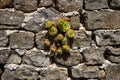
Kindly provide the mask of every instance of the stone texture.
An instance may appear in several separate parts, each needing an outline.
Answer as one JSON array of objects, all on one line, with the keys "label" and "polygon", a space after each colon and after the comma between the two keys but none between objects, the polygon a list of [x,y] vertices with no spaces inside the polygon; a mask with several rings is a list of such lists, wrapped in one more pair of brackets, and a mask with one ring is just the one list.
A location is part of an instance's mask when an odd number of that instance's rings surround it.
[{"label": "stone texture", "polygon": [[115,10],[117,11],[109,11],[105,10],[103,11],[97,11],[99,12],[91,11],[87,11],[84,15],[84,21],[86,29],[89,30],[104,29],[119,29],[120,27],[120,22],[119,24],[120,18],[120,11]]},{"label": "stone texture", "polygon": [[40,67],[47,66],[51,64],[50,59],[50,58],[45,55],[42,51],[32,51],[28,54],[25,54],[23,57],[23,62],[29,65],[34,65],[32,66]]},{"label": "stone texture", "polygon": [[59,11],[64,12],[78,11],[81,11],[83,6],[83,0],[57,0],[56,3],[56,7]]},{"label": "stone texture", "polygon": [[72,29],[79,30],[80,24],[80,16],[71,16],[70,19],[70,24]]},{"label": "stone texture", "polygon": [[14,8],[21,11],[26,12],[31,12],[37,10],[37,0],[14,0]]},{"label": "stone texture", "polygon": [[0,0],[0,8],[4,8],[10,6],[12,0]]},{"label": "stone texture", "polygon": [[105,79],[103,79],[106,80],[106,79],[109,80],[119,80],[120,78],[119,74],[120,76],[120,65],[109,65],[105,68],[106,74],[107,74]]},{"label": "stone texture", "polygon": [[105,58],[111,62],[114,63],[120,63],[120,56],[118,56],[106,55],[106,57]]},{"label": "stone texture", "polygon": [[42,31],[38,33],[37,32],[35,40],[37,45],[37,48],[40,49],[44,49],[44,41],[47,37],[47,31]]},{"label": "stone texture", "polygon": [[120,48],[116,48],[109,46],[107,48],[107,52],[106,50],[107,54],[112,55],[120,56]]},{"label": "stone texture", "polygon": [[86,32],[85,32],[81,30],[81,31],[76,32],[76,36],[74,38],[72,45],[72,47],[82,48],[85,47],[89,47],[91,42],[91,36],[86,34]]},{"label": "stone texture", "polygon": [[120,0],[111,0],[110,5],[111,8],[116,9],[120,9]]},{"label": "stone texture", "polygon": [[67,80],[68,74],[67,69],[62,67],[53,67],[55,68],[51,67],[48,67],[47,70],[41,72],[40,75],[40,80]]},{"label": "stone texture", "polygon": [[105,72],[104,71],[99,69],[98,66],[87,66],[83,64],[75,66],[72,68],[72,76],[75,78],[90,78],[88,79],[97,78],[101,78],[105,76]]},{"label": "stone texture", "polygon": [[93,10],[97,9],[108,8],[108,0],[84,0],[85,5],[85,9],[88,10]]},{"label": "stone texture", "polygon": [[16,53],[18,52],[13,52],[8,58],[6,62],[6,63],[11,64],[9,63],[14,64],[20,64],[21,62],[21,57]]},{"label": "stone texture", "polygon": [[17,52],[13,50],[3,49],[5,50],[0,50],[0,64],[12,63],[15,64],[13,63],[18,64],[21,62],[21,58],[20,57],[17,53]]},{"label": "stone texture", "polygon": [[24,19],[24,17],[23,13],[17,12],[2,11],[1,9],[0,14],[0,29],[15,29],[20,28],[22,23]]},{"label": "stone texture", "polygon": [[39,76],[36,70],[31,68],[24,67],[20,67],[15,70],[13,70],[5,69],[4,73],[2,75],[1,79],[4,80],[9,80],[7,79],[12,80],[35,80],[39,79]]},{"label": "stone texture", "polygon": [[1,30],[0,31],[0,46],[6,46],[8,41],[7,35],[5,31]]},{"label": "stone texture", "polygon": [[40,0],[39,2],[39,6],[42,7],[47,7],[54,6],[54,4],[53,0]]},{"label": "stone texture", "polygon": [[55,62],[59,63],[66,66],[71,66],[76,65],[82,62],[83,60],[82,56],[79,51],[80,50],[73,50],[69,53],[63,53],[63,55],[59,56],[59,55],[54,58],[55,60]]},{"label": "stone texture", "polygon": [[42,30],[45,30],[45,26],[44,23],[48,20],[55,20],[59,18],[60,17],[60,13],[58,12],[53,8],[47,8],[49,9],[45,9],[43,10],[39,13],[35,15],[33,15],[33,18],[29,20],[24,28],[27,30],[35,32],[38,32]]},{"label": "stone texture", "polygon": [[97,45],[101,46],[112,45],[119,45],[120,43],[120,30],[98,30],[94,32]]},{"label": "stone texture", "polygon": [[6,61],[10,55],[11,53],[11,51],[6,49],[4,50],[0,50],[0,64],[2,64],[6,63]]},{"label": "stone texture", "polygon": [[87,65],[94,65],[99,64],[103,64],[104,60],[103,53],[104,55],[105,49],[103,48],[97,48],[94,46],[92,46],[89,48],[84,49],[82,53],[84,58]]},{"label": "stone texture", "polygon": [[20,32],[18,33],[14,33],[10,34],[10,48],[11,48],[18,49],[16,48],[23,49],[29,49],[33,48],[34,40],[34,34],[30,32]]}]

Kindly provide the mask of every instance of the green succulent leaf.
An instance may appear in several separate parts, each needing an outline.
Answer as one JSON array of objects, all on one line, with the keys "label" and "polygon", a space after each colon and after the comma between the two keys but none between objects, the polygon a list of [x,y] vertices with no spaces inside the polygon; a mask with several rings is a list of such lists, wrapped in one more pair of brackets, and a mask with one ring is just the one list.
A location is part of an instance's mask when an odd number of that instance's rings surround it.
[{"label": "green succulent leaf", "polygon": [[71,39],[74,38],[75,34],[74,30],[70,29],[66,32],[66,36]]},{"label": "green succulent leaf", "polygon": [[64,21],[62,25],[59,26],[60,31],[65,32],[69,29],[70,29],[70,23],[66,21]]},{"label": "green succulent leaf", "polygon": [[49,35],[54,37],[55,36],[57,35],[58,31],[58,29],[54,26],[52,26],[51,29],[48,30]]}]

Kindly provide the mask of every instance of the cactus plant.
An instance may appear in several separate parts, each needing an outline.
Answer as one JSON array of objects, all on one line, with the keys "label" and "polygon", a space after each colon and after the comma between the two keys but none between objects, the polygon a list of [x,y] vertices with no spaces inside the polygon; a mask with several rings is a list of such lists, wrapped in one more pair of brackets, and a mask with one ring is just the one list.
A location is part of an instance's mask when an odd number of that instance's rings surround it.
[{"label": "cactus plant", "polygon": [[47,29],[49,29],[53,26],[55,26],[55,21],[47,21],[45,24]]},{"label": "cactus plant", "polygon": [[50,46],[50,51],[53,53],[55,53],[57,49],[56,46]]},{"label": "cactus plant", "polygon": [[57,35],[58,31],[58,29],[54,26],[52,26],[48,31],[49,35],[53,37]]},{"label": "cactus plant", "polygon": [[61,17],[58,21],[58,25],[61,26],[64,22],[64,21]]},{"label": "cactus plant", "polygon": [[56,52],[58,56],[59,55],[62,55],[63,52],[61,48],[58,48]]},{"label": "cactus plant", "polygon": [[63,45],[62,48],[63,52],[69,52],[70,50],[70,46],[68,45]]},{"label": "cactus plant", "polygon": [[70,29],[66,32],[66,36],[71,39],[74,38],[75,34],[74,30]]},{"label": "cactus plant", "polygon": [[59,26],[60,31],[65,32],[69,29],[70,29],[70,23],[68,21],[64,21],[63,19],[63,23],[64,24],[60,25]]},{"label": "cactus plant", "polygon": [[68,43],[68,39],[65,37],[62,39],[62,43],[63,45]]},{"label": "cactus plant", "polygon": [[50,46],[51,43],[50,40],[46,39],[44,40],[44,44],[46,47]]},{"label": "cactus plant", "polygon": [[63,41],[61,40],[65,37],[61,34],[58,34],[56,38],[58,41]]}]

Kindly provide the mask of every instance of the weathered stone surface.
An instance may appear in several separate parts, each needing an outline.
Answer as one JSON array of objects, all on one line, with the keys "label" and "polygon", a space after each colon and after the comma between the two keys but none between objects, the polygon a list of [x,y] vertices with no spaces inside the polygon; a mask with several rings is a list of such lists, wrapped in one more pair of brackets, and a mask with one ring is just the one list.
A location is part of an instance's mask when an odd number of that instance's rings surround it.
[{"label": "weathered stone surface", "polygon": [[47,66],[51,64],[50,59],[50,58],[45,55],[42,51],[32,51],[28,54],[25,54],[23,57],[23,62],[27,64],[39,67]]},{"label": "weathered stone surface", "polygon": [[0,0],[0,8],[4,8],[8,6],[10,6],[12,0]]},{"label": "weathered stone surface", "polygon": [[78,31],[80,32],[76,32],[76,36],[74,38],[73,42],[72,47],[82,48],[85,47],[89,47],[91,42],[91,36],[86,34],[84,31]]},{"label": "weathered stone surface", "polygon": [[64,12],[78,11],[81,11],[83,6],[83,0],[57,0],[56,3],[56,7],[59,11]]},{"label": "weathered stone surface", "polygon": [[21,11],[26,12],[31,12],[37,10],[37,0],[15,0],[14,3],[14,8]]},{"label": "weathered stone surface", "polygon": [[54,4],[53,0],[40,0],[39,3],[40,3],[39,6],[42,7],[47,7],[54,6]]},{"label": "weathered stone surface", "polygon": [[13,70],[5,69],[4,73],[2,74],[2,78],[0,79],[5,80],[9,80],[7,79],[12,80],[35,80],[39,79],[39,76],[36,70],[31,68],[24,67],[20,67],[15,70]]},{"label": "weathered stone surface", "polygon": [[108,79],[106,80],[119,80],[120,78],[120,65],[108,65],[105,69],[107,76],[106,74],[106,79],[104,80]]},{"label": "weathered stone surface", "polygon": [[20,32],[18,33],[14,33],[10,34],[10,48],[12,48],[17,49],[15,48],[24,49],[29,49],[33,48],[34,40],[34,34],[30,32]]},{"label": "weathered stone surface", "polygon": [[55,20],[59,18],[60,17],[60,13],[58,12],[53,8],[49,8],[47,9],[46,9],[39,13],[35,15],[33,15],[33,18],[29,20],[24,28],[27,30],[31,31],[38,32],[45,29],[45,27],[44,23],[48,20]]},{"label": "weathered stone surface", "polygon": [[20,64],[21,62],[21,58],[15,51],[13,52],[12,50],[12,53],[8,58],[6,62],[6,63],[11,64],[9,63],[16,64]]},{"label": "weathered stone surface", "polygon": [[10,55],[11,53],[11,51],[6,49],[4,50],[0,50],[0,64],[2,64],[6,63],[6,61]]},{"label": "weathered stone surface", "polygon": [[44,41],[47,37],[47,31],[42,31],[37,34],[36,35],[35,42],[36,40],[37,48],[40,49],[44,49]]},{"label": "weathered stone surface", "polygon": [[103,48],[97,48],[93,46],[90,47],[85,49],[84,49],[82,53],[85,60],[85,63],[86,61],[88,65],[102,64],[104,60],[103,53],[104,55],[105,49]]},{"label": "weathered stone surface", "polygon": [[85,9],[90,10],[100,9],[104,8],[108,8],[108,0],[84,0],[85,5]]},{"label": "weathered stone surface", "polygon": [[6,32],[2,30],[1,32],[0,30],[0,46],[6,46],[6,45],[8,41]]},{"label": "weathered stone surface", "polygon": [[22,24],[24,17],[23,13],[17,12],[1,11],[0,12],[0,29],[15,29],[20,28],[21,24]]},{"label": "weathered stone surface", "polygon": [[105,76],[105,72],[104,71],[99,69],[98,66],[87,66],[83,64],[75,66],[72,68],[72,76],[75,78],[90,78],[88,79],[95,78],[100,78]]},{"label": "weathered stone surface", "polygon": [[78,30],[80,26],[80,17],[78,16],[73,16],[71,17],[70,18],[70,24],[72,29],[74,29]]},{"label": "weathered stone surface", "polygon": [[106,59],[113,63],[120,63],[120,56],[118,56],[106,55]]},{"label": "weathered stone surface", "polygon": [[67,80],[68,74],[67,69],[62,67],[56,67],[52,66],[54,67],[48,67],[47,70],[41,72],[40,75],[40,80]]},{"label": "weathered stone surface", "polygon": [[120,9],[120,0],[111,0],[110,5],[110,7],[116,9]]},{"label": "weathered stone surface", "polygon": [[120,43],[120,30],[98,30],[94,32],[97,45],[101,46],[112,45],[119,45]]},{"label": "weathered stone surface", "polygon": [[62,53],[64,54],[60,56],[58,55],[54,58],[56,62],[66,66],[71,66],[76,65],[82,62],[83,60],[82,56],[79,51],[80,50],[73,50],[69,53],[64,53],[66,54]]},{"label": "weathered stone surface", "polygon": [[97,11],[99,12],[91,11],[87,11],[84,15],[84,20],[86,29],[89,30],[104,29],[116,29],[120,28],[120,22],[119,24],[120,18],[120,11],[109,11],[105,10],[103,11]]},{"label": "weathered stone surface", "polygon": [[12,50],[4,49],[5,50],[0,50],[0,64],[11,63],[19,64],[21,61],[21,59],[18,55],[16,51]]},{"label": "weathered stone surface", "polygon": [[120,48],[114,48],[110,46],[108,47],[107,48],[107,52],[106,50],[107,54],[112,55],[120,56]]}]

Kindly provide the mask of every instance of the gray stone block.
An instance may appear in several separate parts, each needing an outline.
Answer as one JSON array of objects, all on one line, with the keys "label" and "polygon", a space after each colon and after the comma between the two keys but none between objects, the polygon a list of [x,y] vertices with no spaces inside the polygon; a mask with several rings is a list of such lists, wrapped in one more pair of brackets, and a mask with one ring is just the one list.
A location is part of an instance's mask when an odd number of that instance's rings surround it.
[{"label": "gray stone block", "polygon": [[42,51],[31,51],[30,54],[25,54],[23,57],[23,62],[29,65],[32,65],[38,67],[43,67],[47,66],[51,64],[50,59],[50,58],[45,55]]},{"label": "gray stone block", "polygon": [[99,12],[91,11],[87,11],[84,15],[85,28],[88,30],[92,30],[105,29],[119,29],[120,27],[120,21],[119,23],[120,19],[120,11],[109,11],[105,10],[103,11],[97,11]]},{"label": "gray stone block", "polygon": [[95,38],[97,45],[101,46],[114,45],[119,45],[120,43],[120,30],[98,30],[94,32],[95,36]]},{"label": "gray stone block", "polygon": [[119,64],[117,65],[108,65],[105,69],[106,74],[107,74],[105,79],[110,80],[119,80],[120,78],[119,74],[120,76],[120,65]]},{"label": "gray stone block", "polygon": [[8,41],[7,35],[5,31],[4,30],[0,30],[0,46],[2,47],[7,45]]},{"label": "gray stone block", "polygon": [[82,62],[83,60],[83,58],[79,51],[80,50],[71,50],[71,52],[69,53],[63,53],[63,55],[59,56],[59,55],[54,58],[55,60],[55,62],[59,63],[66,66],[73,66],[78,64]]},{"label": "gray stone block", "polygon": [[120,9],[120,0],[111,0],[110,5],[111,8],[116,9]]},{"label": "gray stone block", "polygon": [[31,12],[37,10],[37,0],[14,0],[14,8],[21,11],[26,12]]},{"label": "gray stone block", "polygon": [[30,32],[21,32],[17,33],[14,33],[10,34],[10,48],[16,49],[20,48],[18,49],[29,49],[33,48],[34,42],[34,34]]},{"label": "gray stone block", "polygon": [[56,3],[56,8],[60,10],[58,11],[65,12],[78,11],[82,11],[83,4],[83,0],[57,0]]},{"label": "gray stone block", "polygon": [[22,23],[24,19],[24,17],[23,13],[17,12],[2,11],[1,9],[0,14],[0,29],[16,29],[20,28]]},{"label": "gray stone block", "polygon": [[93,10],[97,9],[108,8],[108,0],[84,0],[85,5],[85,9],[88,10]]},{"label": "gray stone block", "polygon": [[72,76],[75,78],[87,78],[85,79],[89,78],[87,79],[101,78],[105,76],[105,72],[104,71],[99,69],[98,66],[87,66],[83,64],[75,66],[72,68]]}]

